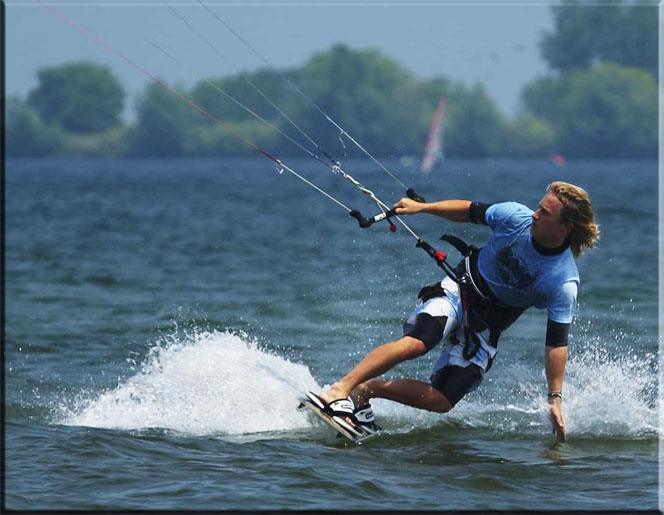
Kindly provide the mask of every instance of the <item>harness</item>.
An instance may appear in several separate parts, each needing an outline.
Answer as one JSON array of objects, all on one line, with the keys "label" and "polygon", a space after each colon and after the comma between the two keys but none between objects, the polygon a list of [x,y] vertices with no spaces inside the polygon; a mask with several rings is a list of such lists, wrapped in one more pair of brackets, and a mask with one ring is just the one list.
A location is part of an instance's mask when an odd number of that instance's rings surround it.
[{"label": "harness", "polygon": [[[451,235],[443,235],[440,239],[450,244],[464,257],[455,268],[450,270],[449,265],[441,266],[448,276],[459,285],[463,313],[462,318],[462,325],[464,336],[463,358],[469,360],[475,356],[481,347],[481,341],[478,334],[489,329],[489,344],[497,349],[498,340],[502,332],[510,326],[526,309],[507,305],[499,301],[492,293],[479,273],[477,264],[480,250],[477,246],[468,244],[458,237]],[[437,253],[443,255],[443,261],[447,260],[444,253]],[[490,359],[488,369],[491,365],[493,360]],[[444,295],[442,288],[439,295]]]}]

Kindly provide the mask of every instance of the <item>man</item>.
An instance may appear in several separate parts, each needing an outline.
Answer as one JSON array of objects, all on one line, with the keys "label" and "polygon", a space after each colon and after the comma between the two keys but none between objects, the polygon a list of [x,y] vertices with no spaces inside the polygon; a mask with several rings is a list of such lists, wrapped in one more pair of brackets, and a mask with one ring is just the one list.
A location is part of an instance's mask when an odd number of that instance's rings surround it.
[{"label": "man", "polygon": [[[417,306],[404,325],[404,337],[375,348],[345,376],[319,395],[308,393],[310,398],[324,407],[327,413],[342,419],[362,434],[369,434],[378,430],[368,401],[372,398],[383,398],[433,412],[446,412],[453,408],[465,394],[477,388],[496,355],[498,336],[529,306],[547,310],[548,318],[545,345],[545,368],[553,433],[563,442],[565,438],[565,428],[561,412],[563,379],[567,353],[568,333],[575,311],[579,277],[574,259],[586,248],[592,249],[599,238],[599,230],[594,221],[594,210],[586,192],[577,186],[562,182],[553,182],[535,212],[516,202],[486,204],[464,200],[450,200],[422,204],[406,198],[394,204],[398,215],[429,213],[457,222],[471,222],[488,225],[494,233],[485,247],[474,250],[455,270],[456,276],[466,278],[461,285],[449,278],[421,290]],[[408,378],[392,380],[374,379],[401,362],[424,355],[442,340],[444,344],[440,356],[433,368],[430,383]],[[464,313],[462,297],[468,300]]]}]

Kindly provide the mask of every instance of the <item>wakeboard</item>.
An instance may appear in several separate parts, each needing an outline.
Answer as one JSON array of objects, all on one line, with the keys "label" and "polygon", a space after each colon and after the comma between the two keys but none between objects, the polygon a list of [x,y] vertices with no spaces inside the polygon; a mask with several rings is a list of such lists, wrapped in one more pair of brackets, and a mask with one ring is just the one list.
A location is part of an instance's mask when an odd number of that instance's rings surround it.
[{"label": "wakeboard", "polygon": [[351,424],[339,416],[332,416],[327,413],[316,403],[310,398],[306,397],[301,399],[298,409],[307,409],[338,432],[338,434],[353,442],[358,444],[378,434],[377,432],[369,433],[358,427]]}]

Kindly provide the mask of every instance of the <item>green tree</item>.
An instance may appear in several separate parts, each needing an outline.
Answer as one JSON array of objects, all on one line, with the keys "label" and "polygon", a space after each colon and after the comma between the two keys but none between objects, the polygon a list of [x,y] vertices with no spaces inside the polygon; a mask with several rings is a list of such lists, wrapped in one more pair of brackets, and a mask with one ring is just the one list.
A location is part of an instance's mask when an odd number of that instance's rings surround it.
[{"label": "green tree", "polygon": [[658,12],[657,1],[626,2],[619,0],[611,0],[600,3],[586,4],[578,0],[572,0],[567,2],[553,6],[554,30],[545,34],[540,44],[542,55],[552,69],[560,71],[589,68],[598,62],[613,62],[627,66],[641,67],[649,71],[654,78],[657,74],[658,56]]},{"label": "green tree", "polygon": [[[233,136],[227,128],[217,125],[203,125],[192,128],[186,135],[183,146],[183,153],[190,156],[205,157],[217,157],[240,156],[254,157],[258,155],[256,150]],[[279,139],[278,134],[265,124],[257,120],[250,119],[233,122],[229,125],[239,134],[255,143],[261,148],[269,152],[278,154],[279,145],[283,144]]]},{"label": "green tree", "polygon": [[642,69],[624,67],[614,64],[603,64],[591,70],[568,72],[557,78],[543,79],[528,86],[524,91],[524,103],[533,114],[546,120],[555,128],[557,150],[568,156],[588,157],[655,157],[657,150],[657,86],[652,76]]},{"label": "green tree", "polygon": [[486,157],[499,155],[503,152],[501,143],[506,126],[506,122],[495,104],[481,84],[476,84],[473,88],[468,88],[462,85],[455,85],[448,94],[448,107],[447,122],[445,130],[445,153],[455,157]]},{"label": "green tree", "polygon": [[5,107],[6,111],[5,135],[6,155],[12,157],[38,157],[52,155],[57,152],[61,144],[62,138],[61,130],[57,127],[47,125],[41,120],[35,110],[30,107],[26,102],[15,96],[11,96],[6,99]]},{"label": "green tree", "polygon": [[63,135],[60,153],[72,157],[117,157],[126,155],[129,147],[128,136],[129,130],[124,127],[115,127],[101,133],[78,134],[80,133],[66,133]]},{"label": "green tree", "polygon": [[529,113],[521,113],[513,120],[507,122],[507,126],[503,136],[504,140],[502,146],[501,155],[508,157],[541,158],[547,156],[555,150],[555,133],[552,125],[548,122],[536,117]]},{"label": "green tree", "polygon": [[[451,155],[467,157],[497,155],[501,152],[505,121],[484,88],[477,86],[470,88],[441,78],[420,81],[394,61],[376,50],[353,50],[343,45],[336,45],[330,50],[313,55],[302,68],[285,71],[291,81],[374,155],[380,157],[423,153],[428,128],[440,95],[448,96],[447,149]],[[220,89],[238,100],[292,137],[310,151],[322,156],[322,148],[336,158],[341,158],[344,150],[339,140],[340,132],[305,98],[292,89],[274,70],[259,70],[244,75],[257,87],[321,147],[317,148],[282,116],[242,77],[237,75],[220,79],[200,81],[191,92],[192,99],[206,110],[261,147],[280,156],[303,156],[304,152],[235,104]],[[157,84],[148,87],[138,103],[138,120],[135,130],[135,153],[142,155],[252,155],[254,151],[232,136],[228,131],[202,116]],[[349,156],[364,156],[345,136],[345,150]]]},{"label": "green tree", "polygon": [[119,117],[123,107],[124,93],[122,86],[105,66],[88,62],[79,62],[41,69],[38,73],[39,85],[29,93],[28,101],[46,123],[57,123],[65,130],[78,133],[93,132],[101,132],[119,124]]},{"label": "green tree", "polygon": [[[422,135],[412,128],[421,130],[425,119],[422,104],[413,101],[413,95],[417,93],[417,82],[412,75],[393,60],[374,50],[353,50],[344,45],[338,44],[328,51],[314,54],[296,76],[299,87],[309,95],[317,105],[373,154],[382,156],[397,155],[410,152],[419,141],[416,137]],[[323,147],[337,154],[342,153],[338,137],[340,132],[333,126],[308,103],[302,102],[294,118],[300,120],[304,129]],[[349,155],[361,155],[346,139],[346,145]]]},{"label": "green tree", "polygon": [[539,117],[552,122],[559,120],[561,115],[556,100],[560,98],[565,94],[566,82],[557,76],[547,76],[538,78],[526,85],[521,92],[521,97],[523,105],[532,113]]},{"label": "green tree", "polygon": [[[239,106],[224,94],[228,94],[267,120],[276,121],[280,118],[278,111],[269,103],[265,96],[287,114],[292,113],[295,102],[299,98],[286,83],[278,73],[272,70],[262,69],[257,71],[244,73],[223,78],[202,80],[192,89],[192,99],[207,110],[224,121],[237,121],[252,117],[247,111]],[[294,75],[291,71],[284,71],[286,77]]]},{"label": "green tree", "polygon": [[180,98],[166,89],[160,83],[152,82],[146,88],[139,98],[137,104],[137,121],[132,133],[132,154],[142,156],[174,157],[184,155],[185,142],[189,132],[202,123],[201,118],[205,116],[198,112]]},{"label": "green tree", "polygon": [[[448,96],[449,139],[447,148],[452,155],[473,156],[497,155],[500,151],[505,121],[486,91],[480,86],[469,88],[441,77],[421,82],[396,62],[375,49],[355,50],[339,43],[326,51],[315,54],[300,68],[284,71],[285,75],[314,102],[316,106],[290,87],[277,72],[265,69],[224,78],[200,81],[190,92],[194,101],[263,148],[282,156],[301,156],[305,153],[234,103],[224,92],[241,102],[314,153],[321,155],[321,149],[339,159],[345,151],[350,156],[364,156],[346,136],[340,144],[340,132],[317,110],[316,105],[338,123],[376,157],[422,154],[428,128],[440,95]],[[180,143],[171,142],[166,145],[170,151],[192,155],[251,155],[251,151],[224,130],[203,117],[199,117],[180,133],[170,128],[171,138],[180,138]],[[317,148],[264,98],[263,94],[282,109],[322,149]],[[173,120],[159,120],[154,128],[142,133],[158,134],[177,120],[183,123],[183,116],[173,116]],[[161,107],[156,106],[152,116],[157,117],[159,109],[169,109],[173,102],[164,98]],[[140,125],[145,125],[147,120],[145,111],[140,117]],[[263,93],[259,93],[246,79],[256,85]],[[159,140],[169,141],[164,134]],[[145,141],[138,147],[147,148]]]}]

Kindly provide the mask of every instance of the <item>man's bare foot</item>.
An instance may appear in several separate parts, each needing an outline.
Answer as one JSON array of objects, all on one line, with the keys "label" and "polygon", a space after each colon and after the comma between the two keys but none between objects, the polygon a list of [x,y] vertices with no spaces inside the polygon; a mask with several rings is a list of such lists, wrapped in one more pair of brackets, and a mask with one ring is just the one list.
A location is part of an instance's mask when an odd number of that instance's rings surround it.
[{"label": "man's bare foot", "polygon": [[318,395],[326,404],[339,399],[347,398],[350,393],[339,386],[335,383],[328,389],[322,392]]},{"label": "man's bare foot", "polygon": [[[317,396],[327,404],[339,399],[344,399],[349,397],[350,393],[339,386],[338,387],[338,383],[334,383],[329,389],[322,392]],[[342,418],[349,424],[354,427],[356,426],[356,423],[351,417],[345,416]]]}]

